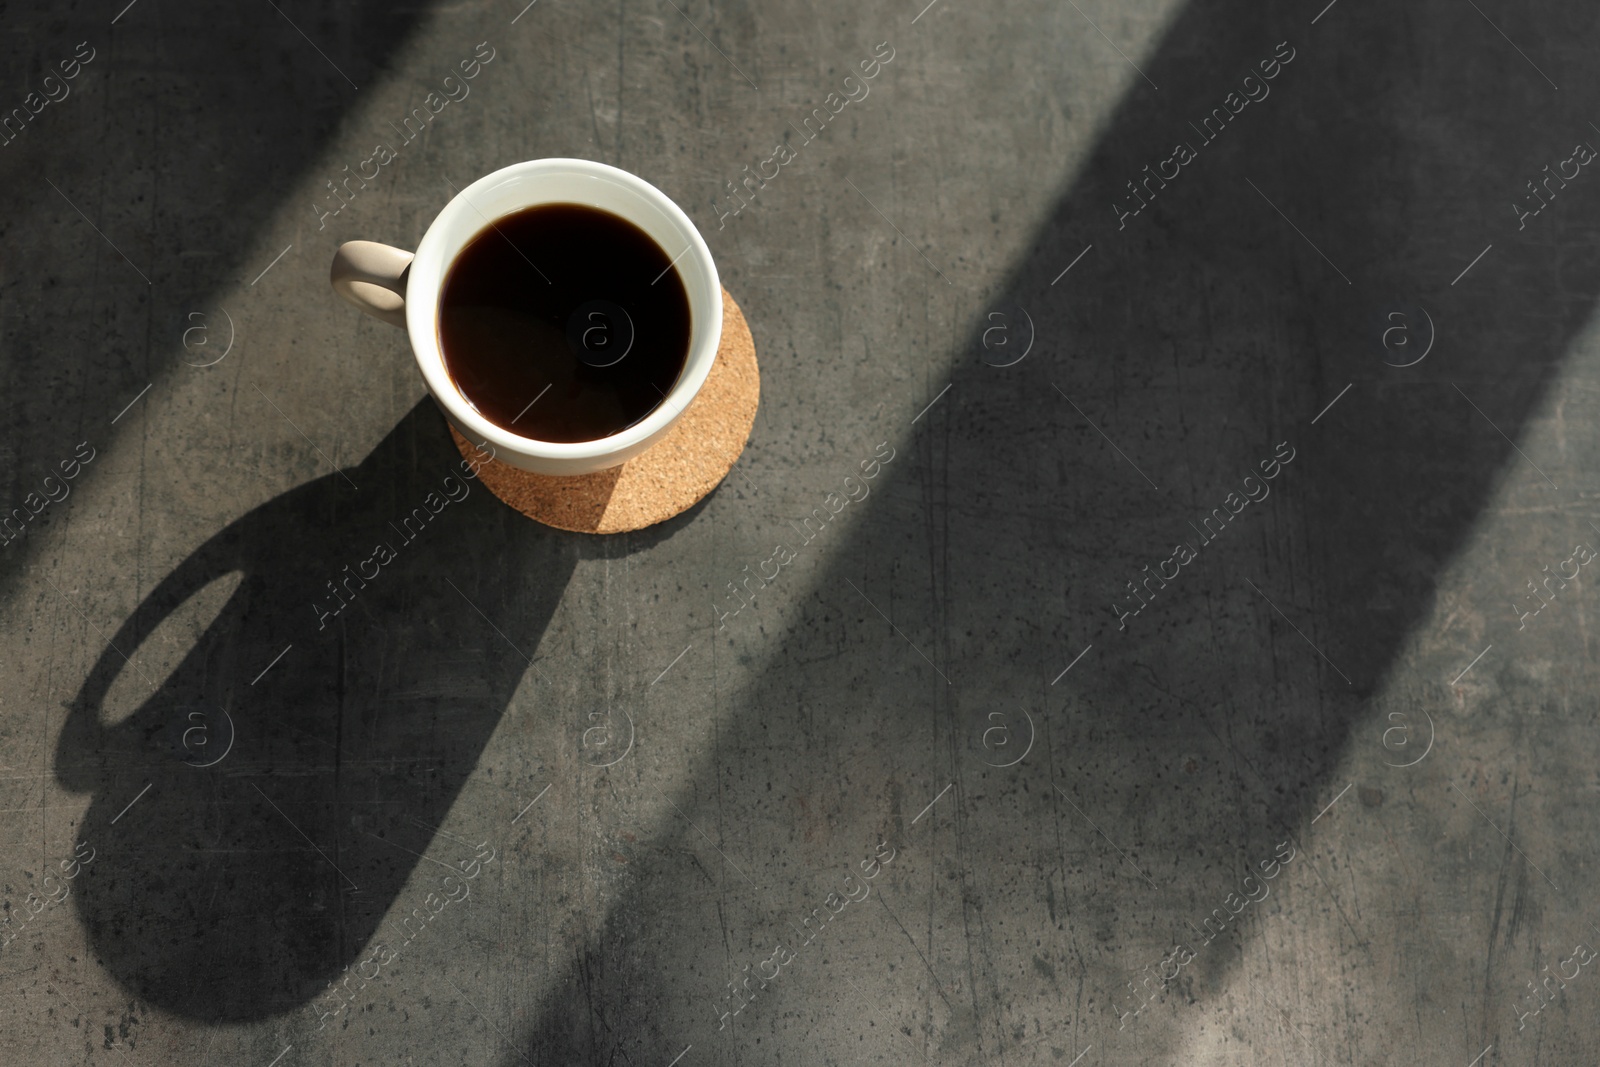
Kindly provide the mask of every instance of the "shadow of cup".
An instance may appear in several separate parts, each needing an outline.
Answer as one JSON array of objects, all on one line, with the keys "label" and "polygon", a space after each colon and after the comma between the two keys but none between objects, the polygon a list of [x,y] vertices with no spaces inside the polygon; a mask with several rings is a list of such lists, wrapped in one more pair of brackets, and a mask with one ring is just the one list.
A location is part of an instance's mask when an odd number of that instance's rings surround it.
[{"label": "shadow of cup", "polygon": [[[380,932],[380,923],[418,864],[469,861],[475,849],[448,838],[433,839],[516,691],[578,557],[578,538],[540,527],[509,511],[469,474],[431,403],[423,400],[356,469],[326,475],[263,504],[210,538],[151,592],[119,630],[75,697],[59,742],[55,771],[66,788],[94,793],[79,836],[98,851],[74,893],[95,957],[141,998],[175,1014],[212,1021],[249,1021],[297,1008],[339,975]],[[220,577],[240,576],[218,614],[165,680],[147,677],[139,647],[156,627]],[[103,719],[107,695],[121,673],[148,691],[132,714],[113,724]]]}]

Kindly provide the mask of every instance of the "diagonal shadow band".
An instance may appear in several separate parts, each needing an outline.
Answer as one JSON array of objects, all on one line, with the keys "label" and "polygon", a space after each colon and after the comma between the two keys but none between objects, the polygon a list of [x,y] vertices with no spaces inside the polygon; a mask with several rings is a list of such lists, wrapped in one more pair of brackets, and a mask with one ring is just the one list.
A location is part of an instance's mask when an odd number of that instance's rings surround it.
[{"label": "diagonal shadow band", "polygon": [[[364,0],[320,10],[294,3],[233,5],[200,0],[130,6],[110,25],[112,13],[61,8],[14,14],[0,50],[7,69],[24,72],[33,86],[82,40],[96,56],[67,84],[68,94],[0,138],[0,181],[9,191],[2,224],[11,251],[2,275],[10,308],[4,318],[0,381],[5,417],[0,434],[0,507],[10,513],[86,437],[103,454],[138,421],[132,400],[214,358],[233,337],[215,300],[226,284],[257,278],[277,249],[256,261],[256,236],[277,213],[285,191],[311,169],[339,130],[339,117],[371,94],[371,86],[428,16],[429,3],[395,6]],[[0,551],[0,590],[9,593],[22,566],[61,519],[52,508]],[[210,347],[189,354],[187,328],[209,324]],[[244,343],[234,343],[232,360],[208,371],[233,378]]]}]

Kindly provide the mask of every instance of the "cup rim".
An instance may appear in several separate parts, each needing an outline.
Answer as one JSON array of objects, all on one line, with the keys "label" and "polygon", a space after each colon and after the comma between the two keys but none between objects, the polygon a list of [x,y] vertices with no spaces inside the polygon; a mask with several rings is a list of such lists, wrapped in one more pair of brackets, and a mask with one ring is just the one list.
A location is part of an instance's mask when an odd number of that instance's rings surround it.
[{"label": "cup rim", "polygon": [[[660,189],[637,175],[597,161],[568,157],[550,157],[516,163],[486,174],[459,191],[437,214],[421,240],[409,269],[405,299],[406,328],[413,352],[429,389],[458,427],[478,440],[516,455],[555,460],[590,460],[633,449],[658,434],[679,417],[710,375],[720,340],[723,312],[720,279],[708,246],[690,217]],[[681,374],[661,402],[637,423],[609,436],[581,442],[553,442],[514,433],[491,421],[474,409],[448,373],[438,335],[439,297],[449,269],[460,252],[495,221],[511,212],[487,217],[474,206],[472,196],[509,178],[561,172],[606,179],[631,191],[660,210],[688,242],[687,250],[709,274],[709,299],[696,300],[693,286],[685,284],[691,315],[691,342]],[[550,203],[585,203],[580,196],[531,198],[514,210]],[[712,326],[695,340],[695,313],[704,312]],[[429,277],[427,295],[417,289],[421,277]],[[628,219],[638,225],[638,221],[610,207],[595,206]]]}]

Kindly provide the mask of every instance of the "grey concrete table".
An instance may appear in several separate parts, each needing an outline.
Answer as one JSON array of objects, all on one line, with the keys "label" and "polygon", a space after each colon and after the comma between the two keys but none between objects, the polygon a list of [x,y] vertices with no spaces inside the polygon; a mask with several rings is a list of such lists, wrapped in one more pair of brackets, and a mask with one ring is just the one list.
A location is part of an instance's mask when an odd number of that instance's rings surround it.
[{"label": "grey concrete table", "polygon": [[[0,98],[3,615],[0,619],[0,1062],[7,1064],[640,1064],[1579,1064],[1600,1058],[1600,941],[1594,546],[1600,546],[1600,370],[1596,10],[1574,2],[900,2],[745,5],[676,0],[309,4],[118,0],[5,10]],[[533,526],[480,489],[447,508],[336,615],[327,589],[450,472],[456,454],[398,333],[337,301],[325,282],[332,250],[355,237],[412,247],[454,188],[509,162],[559,154],[604,160],[656,182],[695,218],[755,333],[764,397],[749,448],[725,484],[688,515],[635,536],[580,537]]]}]

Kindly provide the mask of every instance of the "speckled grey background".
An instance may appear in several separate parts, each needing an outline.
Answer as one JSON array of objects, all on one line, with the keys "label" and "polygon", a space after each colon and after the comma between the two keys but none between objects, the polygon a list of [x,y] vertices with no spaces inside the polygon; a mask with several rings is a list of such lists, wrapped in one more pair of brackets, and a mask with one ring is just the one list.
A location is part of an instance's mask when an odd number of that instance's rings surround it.
[{"label": "speckled grey background", "polygon": [[[0,153],[0,506],[14,516],[0,552],[0,941],[0,1060],[8,1064],[961,1064],[1578,1064],[1600,1056],[1596,910],[1595,592],[1583,551],[1600,545],[1597,183],[1574,146],[1599,142],[1594,10],[1572,2],[1002,2],[747,5],[655,0],[338,5],[122,1],[0,11],[0,109],[22,108]],[[658,184],[696,219],[759,345],[763,407],[735,474],[690,514],[638,535],[582,538],[530,525],[474,485],[335,617],[315,605],[457,461],[399,333],[335,299],[325,278],[336,245],[358,237],[413,247],[452,189],[512,161],[558,154],[611,162]],[[409,143],[393,128],[474,53],[493,55]],[[793,155],[735,216],[727,189],[783,146]],[[381,143],[396,154],[333,215],[329,183],[360,169]],[[844,81],[875,53],[893,55],[866,86]],[[766,583],[752,577],[782,544],[795,558]]]}]

